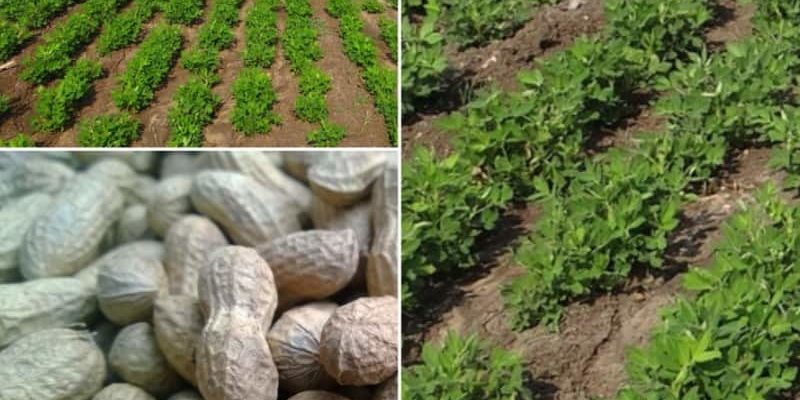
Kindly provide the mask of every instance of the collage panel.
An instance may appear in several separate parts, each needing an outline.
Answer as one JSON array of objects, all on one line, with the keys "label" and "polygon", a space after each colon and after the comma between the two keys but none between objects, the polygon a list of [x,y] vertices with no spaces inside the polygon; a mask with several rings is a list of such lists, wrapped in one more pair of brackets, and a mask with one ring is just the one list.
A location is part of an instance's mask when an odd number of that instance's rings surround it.
[{"label": "collage panel", "polygon": [[378,0],[13,0],[0,2],[0,145],[12,147],[148,147],[395,147],[398,140],[398,14],[396,1]]},{"label": "collage panel", "polygon": [[396,151],[363,149],[343,151],[183,151],[0,151],[0,400],[397,400],[400,327],[398,289],[399,223],[399,166]]},{"label": "collage panel", "polygon": [[534,1],[512,0],[409,0],[402,6],[402,292],[403,322],[401,392],[403,399],[703,400],[800,398],[798,363],[800,344],[800,254],[798,250],[798,142],[797,75],[800,70],[800,1],[784,0],[576,0]]}]

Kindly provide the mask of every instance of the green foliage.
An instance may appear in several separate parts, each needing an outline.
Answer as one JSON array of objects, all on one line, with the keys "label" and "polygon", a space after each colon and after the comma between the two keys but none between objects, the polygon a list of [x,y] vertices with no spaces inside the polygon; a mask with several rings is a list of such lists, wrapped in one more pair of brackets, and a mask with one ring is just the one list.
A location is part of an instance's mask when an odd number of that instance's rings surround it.
[{"label": "green foliage", "polygon": [[198,21],[203,16],[204,6],[204,0],[163,0],[161,7],[163,13],[169,23],[176,24],[190,25]]},{"label": "green foliage", "polygon": [[27,29],[20,25],[6,21],[0,19],[0,62],[7,60],[17,53],[21,48],[23,43],[30,38],[31,34]]},{"label": "green foliage", "polygon": [[78,125],[78,133],[77,140],[80,145],[86,147],[127,147],[140,136],[141,123],[127,113],[117,113],[115,114],[105,115],[81,121]]},{"label": "green foliage", "polygon": [[115,104],[122,109],[139,111],[147,107],[155,97],[155,91],[165,80],[173,64],[182,43],[182,39],[180,29],[172,25],[161,24],[152,30],[128,64],[126,71],[118,77],[118,83],[112,94]]},{"label": "green foliage", "polygon": [[36,115],[33,121],[33,126],[38,130],[46,132],[54,132],[63,130],[71,124],[80,101],[86,97],[90,92],[94,81],[103,75],[102,67],[99,62],[82,59],[75,63],[67,72],[64,78],[56,85],[50,88],[38,87],[37,99],[34,107]]},{"label": "green foliage", "polygon": [[458,0],[444,0],[443,5],[445,6],[444,23],[448,37],[462,48],[477,45],[483,45],[492,40],[504,38],[516,31],[524,22],[530,19],[533,7],[546,3],[553,3],[552,0],[479,0],[462,1]]},{"label": "green foliage", "polygon": [[15,148],[36,147],[36,143],[30,136],[20,133],[14,137],[6,140],[0,139],[0,147]]},{"label": "green foliage", "polygon": [[410,113],[414,111],[419,103],[444,89],[445,75],[448,68],[448,61],[444,54],[444,37],[435,30],[440,13],[440,9],[437,1],[429,1],[426,6],[426,15],[422,23],[412,25],[407,17],[403,17],[403,55],[402,82],[403,98],[402,109],[403,113]]},{"label": "green foliage", "polygon": [[142,33],[144,23],[151,19],[157,8],[156,0],[138,0],[135,5],[126,11],[117,15],[105,24],[102,32],[97,41],[97,48],[100,55],[107,55],[114,51],[125,48],[139,41]]},{"label": "green foliage", "polygon": [[295,109],[295,113],[299,119],[309,122],[320,122],[326,120],[328,116],[328,110],[325,95],[320,93],[307,93],[305,94],[301,94],[296,98]]},{"label": "green foliage", "polygon": [[385,12],[385,7],[383,3],[379,0],[363,0],[362,5],[361,4],[363,10],[369,13],[375,14],[379,14]]},{"label": "green foliage", "polygon": [[277,95],[274,90],[269,75],[259,68],[245,68],[240,73],[233,85],[233,93],[235,104],[231,118],[231,122],[236,130],[248,135],[260,133],[269,133],[272,125],[280,123],[280,117],[272,112],[272,108],[277,99]]},{"label": "green foliage", "polygon": [[307,137],[308,143],[315,147],[334,147],[339,145],[345,136],[345,131],[344,127],[336,125],[326,121],[322,121],[320,128],[314,130],[309,133]]},{"label": "green foliage", "polygon": [[276,45],[278,41],[277,16],[275,12],[276,4],[276,0],[261,0],[256,2],[246,18],[245,24],[246,46],[242,56],[245,66],[259,67],[266,68],[270,67],[274,61],[276,53]]},{"label": "green foliage", "polygon": [[9,21],[16,22],[22,27],[30,29],[44,28],[49,21],[75,3],[75,0],[9,0],[0,3],[0,17]]},{"label": "green foliage", "polygon": [[213,121],[214,114],[221,103],[220,97],[213,93],[208,84],[194,77],[178,89],[174,98],[174,104],[167,115],[171,132],[170,136],[169,145],[175,147],[202,147],[204,127]]},{"label": "green foliage", "polygon": [[397,75],[396,70],[378,65],[377,64],[367,68],[364,72],[364,77],[367,90],[373,95],[376,107],[383,117],[386,125],[389,136],[390,142],[393,146],[397,143],[397,99],[396,95],[397,91]]},{"label": "green foliage", "polygon": [[514,400],[531,399],[533,395],[525,386],[524,367],[519,356],[481,341],[474,336],[463,338],[454,332],[449,332],[441,346],[425,344],[422,351],[422,364],[410,367],[404,370],[402,376],[402,398],[409,400],[423,400],[434,399],[449,400],[472,399],[499,400]]},{"label": "green foliage", "polygon": [[287,14],[286,29],[282,42],[286,57],[289,62],[293,72],[300,73],[311,66],[313,62],[322,58],[322,51],[318,41],[319,32],[313,19],[313,11],[307,0],[287,0],[286,5]]},{"label": "green foliage", "polygon": [[11,108],[10,103],[11,102],[8,96],[0,94],[0,116],[9,112]]},{"label": "green foliage", "polygon": [[381,17],[378,22],[380,32],[382,40],[385,42],[389,49],[389,56],[393,61],[397,61],[398,57],[397,22]]},{"label": "green foliage", "polygon": [[220,66],[220,59],[216,50],[201,47],[183,51],[180,61],[182,66],[188,71],[194,74],[208,84],[213,84],[218,82],[220,78],[217,74],[217,71]]}]

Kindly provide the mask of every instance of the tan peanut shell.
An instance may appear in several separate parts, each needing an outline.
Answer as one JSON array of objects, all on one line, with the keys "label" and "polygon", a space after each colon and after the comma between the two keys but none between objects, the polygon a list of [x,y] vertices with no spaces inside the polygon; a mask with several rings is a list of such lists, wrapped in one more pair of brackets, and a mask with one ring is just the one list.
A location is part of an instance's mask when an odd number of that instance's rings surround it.
[{"label": "tan peanut shell", "polygon": [[6,168],[0,170],[0,204],[6,204],[10,199],[34,192],[41,192],[51,194],[57,194],[63,187],[75,174],[73,170],[61,162],[42,157],[37,157],[19,158]]},{"label": "tan peanut shell", "polygon": [[280,382],[280,388],[287,393],[296,393],[307,390],[322,389],[330,387],[334,382],[319,362],[319,346],[320,338],[324,325],[338,306],[334,303],[326,302],[316,302],[293,308],[282,314],[272,327],[267,337],[274,360],[279,372]]},{"label": "tan peanut shell", "polygon": [[399,400],[398,391],[398,382],[397,373],[377,387],[372,400]]},{"label": "tan peanut shell", "polygon": [[125,383],[114,383],[104,388],[91,399],[94,400],[157,400],[145,391],[133,385]]},{"label": "tan peanut shell", "polygon": [[109,363],[113,371],[126,382],[138,386],[156,397],[164,397],[178,391],[182,384],[180,377],[170,366],[157,345],[153,330],[150,324],[145,322],[140,322],[128,326],[122,329],[114,340],[109,356]]},{"label": "tan peanut shell", "polygon": [[377,152],[341,152],[339,153],[331,153],[323,159],[311,165],[308,171],[308,179],[315,194],[330,204],[335,206],[342,207],[354,204],[368,195],[371,183],[382,173],[386,159],[385,154]]},{"label": "tan peanut shell", "polygon": [[374,236],[367,264],[367,288],[370,296],[381,296],[386,295],[397,296],[398,274],[399,263],[398,258],[399,232],[398,210],[397,205],[399,193],[397,171],[396,167],[389,162],[383,174],[373,186],[372,201],[372,219],[374,226]]},{"label": "tan peanut shell", "polygon": [[195,363],[195,349],[205,322],[197,298],[185,295],[167,295],[157,299],[155,303],[153,321],[156,339],[163,354],[175,371],[179,373],[182,377],[196,386]]},{"label": "tan peanut shell", "polygon": [[283,154],[283,165],[286,171],[295,178],[303,182],[308,182],[307,173],[308,169],[313,162],[317,159],[318,160],[323,153],[307,151],[297,151],[293,152],[288,152]]},{"label": "tan peanut shell", "polygon": [[139,174],[131,167],[126,163],[118,159],[112,158],[105,158],[91,165],[87,171],[86,174],[105,181],[108,184],[116,186],[124,196],[126,205],[145,204],[149,201],[154,193],[156,181],[151,177]]},{"label": "tan peanut shell", "polygon": [[117,219],[122,211],[123,201],[122,195],[114,186],[108,185],[87,175],[79,175],[72,179],[55,198],[49,211],[35,220],[25,236],[20,252],[20,271],[26,279],[71,275],[84,268],[94,259],[98,251],[98,247],[107,231]]},{"label": "tan peanut shell", "polygon": [[159,175],[161,179],[164,179],[172,176],[181,175],[191,175],[197,172],[200,166],[195,155],[189,153],[171,152],[163,158],[161,162]]},{"label": "tan peanut shell", "polygon": [[164,257],[164,248],[163,243],[149,240],[138,241],[121,245],[111,250],[95,260],[87,267],[75,274],[75,277],[81,280],[86,286],[91,288],[96,294],[97,288],[97,279],[100,269],[107,265],[117,265],[121,259],[134,258],[138,259],[145,258],[150,258],[160,260]]},{"label": "tan peanut shell", "polygon": [[152,258],[121,258],[114,263],[105,264],[100,270],[98,276],[98,292],[97,296],[100,309],[109,320],[119,325],[126,325],[136,322],[151,320],[155,299],[161,294],[167,294],[167,278],[162,265],[160,261]]},{"label": "tan peanut shell", "polygon": [[0,349],[25,335],[44,329],[64,327],[87,321],[97,312],[97,306],[93,291],[82,284],[80,280],[71,277],[47,278],[19,283],[0,284]]},{"label": "tan peanut shell", "polygon": [[106,375],[106,367],[105,358],[88,333],[64,329],[50,329],[39,331],[24,337],[0,352],[0,399],[17,400],[88,400],[101,389]]},{"label": "tan peanut shell", "polygon": [[[277,293],[271,271],[266,262],[252,249],[236,246],[229,246],[218,249],[211,257],[209,267],[201,276],[199,288],[201,307],[208,318],[196,351],[198,388],[206,400],[276,400],[278,393],[278,374],[266,338],[277,304]],[[253,377],[248,380],[241,377]]]},{"label": "tan peanut shell", "polygon": [[34,192],[11,201],[0,208],[0,283],[17,281],[21,279],[18,267],[18,251],[23,243],[25,233],[37,218],[48,210],[53,198],[49,194]]},{"label": "tan peanut shell", "polygon": [[338,230],[351,229],[355,231],[361,253],[365,256],[368,253],[372,239],[372,203],[365,201],[349,207],[337,207],[333,206],[316,196],[312,199],[311,214],[311,218],[315,229],[330,230]]},{"label": "tan peanut shell", "polygon": [[81,162],[90,164],[98,162],[105,159],[115,159],[120,160],[126,163],[138,172],[147,172],[153,169],[155,160],[156,152],[136,151],[91,151],[87,152],[73,152],[74,156]]},{"label": "tan peanut shell", "polygon": [[191,203],[189,197],[192,185],[192,177],[188,175],[178,175],[160,181],[154,188],[154,194],[150,201],[147,205],[148,209],[148,221],[152,230],[161,236],[165,235],[169,227],[185,215],[191,212]]},{"label": "tan peanut shell", "polygon": [[253,178],[269,190],[278,192],[295,201],[301,210],[306,210],[310,207],[312,195],[310,189],[284,172],[274,164],[265,152],[212,152],[205,154],[208,165],[212,168],[236,171]]},{"label": "tan peanut shell", "polygon": [[173,224],[167,232],[165,238],[165,251],[164,266],[169,279],[170,294],[183,294],[197,297],[197,285],[199,273],[208,263],[208,255],[216,249],[228,244],[226,237],[220,229],[208,218],[196,215],[188,215]]},{"label": "tan peanut shell", "polygon": [[142,204],[136,204],[126,208],[123,212],[115,228],[115,243],[120,244],[146,239],[154,236],[150,230],[147,218],[147,207]]},{"label": "tan peanut shell", "polygon": [[347,398],[331,392],[321,391],[304,391],[293,396],[288,399],[291,400],[350,400]]},{"label": "tan peanut shell", "polygon": [[196,175],[191,191],[191,200],[196,209],[218,223],[231,238],[234,243],[246,246],[254,246],[300,230],[297,206],[292,199],[269,190],[254,179],[240,173],[225,171],[205,171]]},{"label": "tan peanut shell", "polygon": [[258,247],[259,254],[264,258],[272,269],[279,292],[279,299],[282,308],[303,300],[321,300],[335,294],[349,283],[358,269],[359,247],[353,230],[333,231],[311,230],[298,232],[285,236]]},{"label": "tan peanut shell", "polygon": [[397,298],[389,296],[381,297],[363,297],[338,308],[324,326],[321,338],[320,360],[328,373],[336,379],[339,384],[359,386],[380,384],[397,372],[398,331]]},{"label": "tan peanut shell", "polygon": [[198,393],[193,390],[184,390],[173,395],[167,400],[203,400],[199,393]]}]

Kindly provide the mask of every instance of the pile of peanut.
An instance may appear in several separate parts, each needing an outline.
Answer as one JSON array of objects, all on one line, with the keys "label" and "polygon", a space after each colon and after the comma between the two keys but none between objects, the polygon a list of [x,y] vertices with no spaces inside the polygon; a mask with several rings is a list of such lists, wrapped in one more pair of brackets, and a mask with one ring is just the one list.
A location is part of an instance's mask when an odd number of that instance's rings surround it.
[{"label": "pile of peanut", "polygon": [[397,398],[398,319],[397,281],[398,217],[397,162],[391,152],[236,152],[162,153],[144,152],[0,153],[0,399],[5,400],[274,400],[380,400]]}]

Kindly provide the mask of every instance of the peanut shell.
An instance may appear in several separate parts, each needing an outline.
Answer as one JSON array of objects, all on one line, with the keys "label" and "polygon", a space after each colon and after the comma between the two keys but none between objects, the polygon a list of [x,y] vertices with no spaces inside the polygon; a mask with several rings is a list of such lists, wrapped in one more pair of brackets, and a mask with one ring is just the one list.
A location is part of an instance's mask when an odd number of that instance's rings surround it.
[{"label": "peanut shell", "polygon": [[100,269],[109,264],[116,266],[120,259],[134,258],[136,259],[149,258],[160,260],[164,257],[164,248],[163,243],[149,240],[133,242],[121,245],[111,250],[95,260],[87,267],[75,274],[75,277],[81,280],[86,286],[91,288],[96,294],[97,288],[97,279]]},{"label": "peanut shell", "polygon": [[0,204],[5,204],[11,199],[33,192],[39,192],[51,194],[56,194],[63,188],[65,184],[75,176],[74,171],[61,162],[38,156],[36,157],[20,158],[13,162],[6,168],[0,170]]},{"label": "peanut shell", "polygon": [[94,396],[91,400],[157,400],[145,391],[135,386],[125,383],[115,383],[106,387]]},{"label": "peanut shell", "polygon": [[17,281],[21,279],[18,267],[18,252],[23,243],[25,234],[38,217],[48,211],[53,198],[49,194],[34,192],[11,201],[0,208],[0,283]]},{"label": "peanut shell", "polygon": [[147,217],[147,207],[142,204],[135,204],[125,209],[116,225],[114,243],[121,244],[150,238],[155,235],[150,229]]},{"label": "peanut shell", "polygon": [[199,273],[208,263],[208,255],[216,249],[228,244],[226,237],[218,227],[210,219],[195,215],[190,215],[184,217],[171,226],[165,237],[165,252],[164,266],[169,278],[170,294],[183,294],[197,297],[197,285]]},{"label": "peanut shell", "polygon": [[293,396],[288,399],[291,400],[350,400],[347,398],[331,392],[321,391],[304,391]]},{"label": "peanut shell", "polygon": [[205,323],[197,298],[184,295],[169,295],[158,298],[155,303],[153,321],[156,339],[163,354],[175,371],[179,373],[182,377],[196,386],[195,350]]},{"label": "peanut shell", "polygon": [[385,154],[377,152],[340,152],[330,154],[318,162],[313,163],[308,171],[308,178],[314,193],[330,204],[339,207],[351,206],[368,195],[371,183],[382,173],[386,159]]},{"label": "peanut shell", "polygon": [[119,325],[126,325],[136,322],[151,320],[155,300],[159,294],[167,294],[167,278],[160,261],[150,258],[120,258],[113,264],[105,264],[99,271],[97,283],[98,292],[97,296],[100,308],[104,315],[111,321]]},{"label": "peanut shell", "polygon": [[153,196],[148,204],[148,221],[152,230],[161,236],[165,235],[170,226],[184,216],[190,213],[192,208],[189,196],[192,185],[192,177],[187,175],[178,175],[160,181],[155,187]]},{"label": "peanut shell", "polygon": [[173,176],[180,175],[194,175],[198,170],[201,164],[197,162],[198,157],[195,155],[190,153],[170,152],[161,161],[159,177],[163,179]]},{"label": "peanut shell", "polygon": [[126,382],[138,386],[156,397],[165,397],[178,391],[182,385],[180,377],[170,366],[157,345],[153,330],[149,323],[139,322],[128,326],[122,329],[113,342],[109,356],[109,363],[113,371]]},{"label": "peanut shell", "polygon": [[381,296],[386,295],[397,296],[398,274],[399,263],[398,258],[399,233],[398,210],[397,204],[399,196],[397,169],[389,163],[382,176],[378,179],[373,187],[372,200],[372,216],[374,237],[367,264],[367,288],[370,296]]},{"label": "peanut shell", "polygon": [[398,400],[398,382],[397,373],[380,385],[377,388],[373,397],[373,400]]},{"label": "peanut shell", "polygon": [[355,231],[361,253],[366,256],[369,250],[372,239],[372,206],[370,202],[362,202],[350,207],[336,207],[329,204],[315,195],[312,200],[311,213],[311,218],[315,229],[330,230],[338,230],[351,229]]}]

